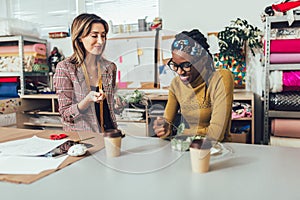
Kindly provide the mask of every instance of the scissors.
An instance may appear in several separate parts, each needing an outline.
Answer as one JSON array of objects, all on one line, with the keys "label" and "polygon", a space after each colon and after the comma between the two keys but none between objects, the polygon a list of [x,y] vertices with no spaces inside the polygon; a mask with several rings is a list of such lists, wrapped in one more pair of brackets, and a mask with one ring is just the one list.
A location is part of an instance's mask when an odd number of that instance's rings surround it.
[{"label": "scissors", "polygon": [[61,134],[51,134],[50,137],[51,140],[58,140],[68,137],[68,135],[63,133]]}]

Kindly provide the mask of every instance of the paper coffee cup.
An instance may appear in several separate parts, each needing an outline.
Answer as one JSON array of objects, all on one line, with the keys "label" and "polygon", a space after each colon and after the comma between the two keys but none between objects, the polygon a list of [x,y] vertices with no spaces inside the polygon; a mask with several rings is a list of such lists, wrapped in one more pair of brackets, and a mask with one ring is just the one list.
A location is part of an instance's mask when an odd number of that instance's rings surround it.
[{"label": "paper coffee cup", "polygon": [[193,172],[200,173],[204,173],[209,171],[210,159],[210,150],[212,146],[210,141],[206,139],[197,139],[193,141],[190,146],[190,157],[192,169]]},{"label": "paper coffee cup", "polygon": [[120,151],[121,153],[120,147],[121,149],[121,144],[122,136],[123,136],[120,130],[116,129],[109,129],[111,130],[106,130],[104,133],[104,140],[106,152],[107,157],[116,157],[120,156]]}]

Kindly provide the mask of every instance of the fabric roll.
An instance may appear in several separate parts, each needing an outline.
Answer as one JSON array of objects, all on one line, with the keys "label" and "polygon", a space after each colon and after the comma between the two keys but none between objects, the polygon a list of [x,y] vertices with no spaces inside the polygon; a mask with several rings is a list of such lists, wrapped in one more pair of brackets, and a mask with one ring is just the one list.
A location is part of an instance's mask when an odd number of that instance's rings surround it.
[{"label": "fabric roll", "polygon": [[269,76],[270,88],[270,92],[275,93],[285,92],[292,91],[300,91],[300,71],[284,71],[274,70],[276,71],[271,71]]},{"label": "fabric roll", "polygon": [[270,56],[270,63],[273,64],[283,64],[287,63],[285,64],[294,63],[300,63],[300,53],[271,53]]},{"label": "fabric roll", "polygon": [[273,53],[300,53],[300,39],[277,39],[275,40],[271,40],[270,43],[270,52]]},{"label": "fabric roll", "polygon": [[282,83],[283,72],[278,70],[274,70],[276,71],[271,71],[269,76],[270,88],[270,92],[275,93],[284,91],[283,90],[283,81]]},{"label": "fabric roll", "polygon": [[[47,56],[45,55],[39,54],[35,52],[26,52],[25,51],[24,56],[32,56],[38,59],[47,59]],[[19,53],[3,53],[1,54],[0,55],[2,57],[19,57]]]},{"label": "fabric roll", "polygon": [[300,111],[300,92],[296,91],[291,91],[287,92],[275,93],[270,93],[269,98],[269,106],[271,110],[288,111]]},{"label": "fabric roll", "polygon": [[19,77],[0,77],[0,83],[15,83],[19,81]]},{"label": "fabric roll", "polygon": [[[27,53],[36,53],[42,55],[46,55],[46,53],[47,49],[45,44],[37,43],[38,44],[29,45],[25,45],[24,48],[24,52]],[[1,46],[0,49],[0,54],[15,54],[19,52],[19,47],[17,46]]]},{"label": "fabric roll", "polygon": [[283,91],[300,91],[300,71],[284,71],[282,75]]},{"label": "fabric roll", "polygon": [[293,137],[300,138],[300,128],[299,130],[300,119],[273,119],[271,123],[271,133],[276,136],[289,137]]}]

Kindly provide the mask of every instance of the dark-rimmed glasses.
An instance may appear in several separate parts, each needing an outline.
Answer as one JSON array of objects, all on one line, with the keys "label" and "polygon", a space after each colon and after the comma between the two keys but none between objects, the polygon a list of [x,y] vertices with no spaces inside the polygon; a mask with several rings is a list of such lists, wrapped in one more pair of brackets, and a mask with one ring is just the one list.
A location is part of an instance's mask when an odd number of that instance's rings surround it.
[{"label": "dark-rimmed glasses", "polygon": [[171,70],[177,72],[178,68],[182,68],[180,69],[184,71],[184,72],[188,72],[192,70],[191,69],[192,64],[189,62],[183,62],[179,64],[176,63],[171,60],[173,59],[170,59],[167,64]]}]

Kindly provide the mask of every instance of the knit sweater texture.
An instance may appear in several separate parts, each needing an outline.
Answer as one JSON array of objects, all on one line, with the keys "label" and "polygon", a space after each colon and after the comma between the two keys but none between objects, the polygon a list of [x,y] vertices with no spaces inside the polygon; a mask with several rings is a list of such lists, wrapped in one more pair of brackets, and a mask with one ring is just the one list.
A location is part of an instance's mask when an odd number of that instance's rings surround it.
[{"label": "knit sweater texture", "polygon": [[199,77],[191,83],[186,85],[181,81],[179,77],[175,77],[170,84],[168,99],[165,111],[164,116],[169,122],[173,122],[173,121],[179,109],[187,125],[184,134],[201,135],[206,136],[218,141],[230,141],[230,134],[231,119],[233,96],[233,75],[228,69],[220,69],[215,71],[207,81],[202,80],[204,79],[199,74]]}]

